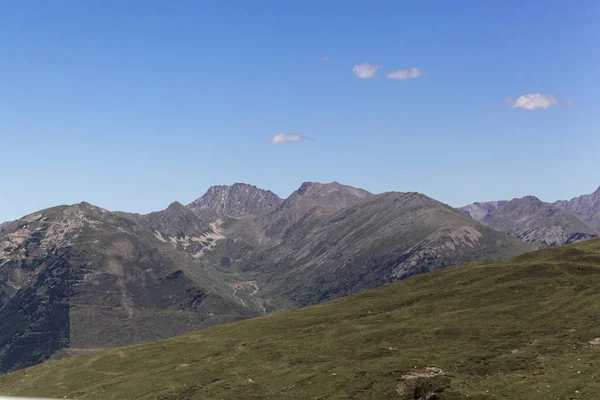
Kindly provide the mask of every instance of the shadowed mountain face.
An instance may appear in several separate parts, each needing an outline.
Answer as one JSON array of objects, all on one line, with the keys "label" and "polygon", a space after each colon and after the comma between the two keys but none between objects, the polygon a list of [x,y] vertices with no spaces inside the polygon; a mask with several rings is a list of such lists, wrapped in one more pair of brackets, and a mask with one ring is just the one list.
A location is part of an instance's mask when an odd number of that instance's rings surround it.
[{"label": "shadowed mountain face", "polygon": [[597,237],[598,232],[579,219],[577,215],[541,201],[537,197],[528,196],[520,199],[514,199],[509,202],[482,219],[481,222],[496,230],[510,234],[526,242],[534,242],[550,246],[565,244]]},{"label": "shadowed mountain face", "polygon": [[[155,215],[130,218],[120,213],[112,213],[84,203],[71,206],[62,206],[37,212],[12,223],[0,233],[0,372],[6,372],[40,362],[62,348],[95,348],[143,342],[164,338],[190,330],[256,315],[254,311],[241,305],[231,294],[231,288],[216,274],[199,268],[185,254],[177,250],[179,236],[207,231],[205,224],[190,217],[191,211],[177,206],[165,210],[169,224]],[[173,221],[180,225],[179,230],[170,230]]]},{"label": "shadowed mountain face", "polygon": [[260,214],[274,209],[280,205],[282,201],[277,195],[270,191],[257,188],[256,186],[240,183],[229,186],[214,186],[210,187],[206,194],[188,205],[192,209],[212,212],[221,218],[226,217],[242,217],[256,214]]},{"label": "shadowed mountain face", "polygon": [[557,201],[553,205],[557,207],[577,214],[580,218],[591,226],[600,231],[600,186],[594,193],[577,197],[570,200]]},{"label": "shadowed mountain face", "polygon": [[466,206],[458,208],[461,212],[477,221],[480,221],[502,206],[509,202],[502,200],[500,201],[480,202],[476,202]]}]

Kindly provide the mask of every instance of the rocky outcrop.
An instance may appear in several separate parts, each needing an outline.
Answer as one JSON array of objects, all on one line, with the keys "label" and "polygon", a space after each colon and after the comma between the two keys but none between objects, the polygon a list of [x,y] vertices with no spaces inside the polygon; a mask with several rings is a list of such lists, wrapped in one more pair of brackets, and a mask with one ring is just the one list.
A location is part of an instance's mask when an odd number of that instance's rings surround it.
[{"label": "rocky outcrop", "polygon": [[260,189],[255,186],[242,183],[237,183],[230,186],[223,185],[210,187],[204,195],[188,205],[192,209],[212,212],[221,218],[226,217],[232,217],[236,218],[260,214],[270,211],[278,207],[282,201],[278,196],[271,191]]}]

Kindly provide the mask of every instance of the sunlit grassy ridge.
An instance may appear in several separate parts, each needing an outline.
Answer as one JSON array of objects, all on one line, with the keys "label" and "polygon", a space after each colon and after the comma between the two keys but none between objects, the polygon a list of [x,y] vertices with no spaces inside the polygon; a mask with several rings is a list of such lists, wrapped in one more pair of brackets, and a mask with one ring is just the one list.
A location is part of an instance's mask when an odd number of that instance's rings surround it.
[{"label": "sunlit grassy ridge", "polygon": [[303,309],[207,329],[160,342],[118,349],[47,363],[0,377],[0,394],[98,399],[397,399],[405,398],[472,399],[581,399],[597,399],[600,392],[600,338],[600,305],[600,240],[529,253],[507,261],[454,267],[402,281],[350,297]]}]

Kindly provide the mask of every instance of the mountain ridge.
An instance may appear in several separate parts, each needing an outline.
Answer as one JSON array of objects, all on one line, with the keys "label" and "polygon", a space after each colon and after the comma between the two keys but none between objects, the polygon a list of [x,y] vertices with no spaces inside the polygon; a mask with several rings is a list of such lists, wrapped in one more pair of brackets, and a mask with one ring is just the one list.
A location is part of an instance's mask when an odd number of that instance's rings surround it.
[{"label": "mountain ridge", "polygon": [[596,191],[590,194],[575,197],[570,200],[566,200],[554,202],[553,205],[562,209],[573,212],[580,216],[583,220],[599,230],[600,230],[600,186]]},{"label": "mountain ridge", "polygon": [[[521,253],[536,248],[493,230],[465,216],[453,208],[419,193],[390,192],[358,199],[351,206],[338,210],[315,207],[313,202],[300,202],[300,210],[282,205],[285,214],[274,214],[278,219],[273,223],[273,215],[267,214],[263,217],[244,221],[233,228],[233,237],[245,238],[246,251],[239,253],[233,252],[229,240],[220,241],[215,248],[214,263],[222,257],[233,261],[228,268],[234,271],[240,271],[261,283],[263,293],[273,293],[283,301],[291,300],[294,307],[307,305],[352,293],[413,275],[465,261],[500,258]],[[251,239],[264,229],[268,238],[254,244]],[[277,231],[268,231],[275,226]]]},{"label": "mountain ridge", "polygon": [[[144,342],[216,324],[313,304],[348,295],[401,279],[465,262],[493,260],[513,256],[537,248],[537,244],[525,243],[480,223],[447,205],[417,192],[390,192],[378,194],[338,183],[305,182],[285,200],[269,191],[246,184],[213,186],[202,196],[188,206],[175,201],[163,210],[147,214],[108,211],[85,202],[38,211],[9,224],[0,232],[0,333],[0,371],[9,371],[39,362],[56,353]],[[30,333],[48,327],[55,339],[47,343],[32,341]],[[31,350],[18,354],[14,351],[24,344]],[[17,311],[24,307],[30,310],[24,314]]]},{"label": "mountain ridge", "polygon": [[533,196],[528,196],[518,199],[513,199],[481,220],[481,222],[495,229],[509,234],[527,242],[535,242],[550,246],[570,243],[575,241],[591,239],[597,236],[597,232],[582,221],[574,214],[544,202]]},{"label": "mountain ridge", "polygon": [[504,205],[509,202],[506,200],[498,200],[500,201],[475,202],[466,206],[461,207],[457,208],[467,216],[468,216],[478,221],[480,221],[500,207]]},{"label": "mountain ridge", "polygon": [[283,200],[274,193],[268,190],[261,189],[253,185],[242,183],[236,183],[232,185],[221,185],[211,186],[204,195],[188,204],[188,207],[197,210],[203,210],[216,213],[220,217],[233,217],[237,218],[254,214],[258,214],[272,210],[281,204]]}]

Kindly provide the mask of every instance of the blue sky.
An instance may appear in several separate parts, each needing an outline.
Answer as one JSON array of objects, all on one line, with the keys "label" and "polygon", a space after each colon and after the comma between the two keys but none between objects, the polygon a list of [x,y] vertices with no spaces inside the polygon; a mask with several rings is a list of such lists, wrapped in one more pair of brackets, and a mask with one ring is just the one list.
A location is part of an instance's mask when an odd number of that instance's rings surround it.
[{"label": "blue sky", "polygon": [[[105,208],[141,212],[162,209],[175,200],[187,203],[203,194],[210,185],[248,182],[286,196],[306,181],[338,181],[373,191],[419,191],[452,205],[533,194],[547,201],[593,192],[599,185],[600,124],[598,75],[600,59],[598,49],[600,4],[595,1],[463,1],[459,2],[247,1],[26,1],[0,3],[0,222],[53,205],[88,201]],[[273,136],[288,134],[302,140],[271,144]]]}]

